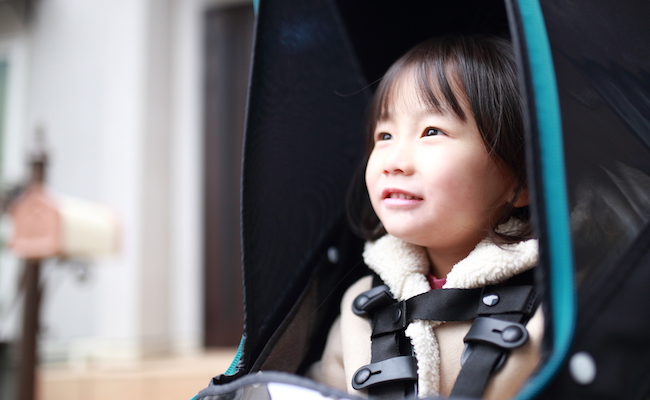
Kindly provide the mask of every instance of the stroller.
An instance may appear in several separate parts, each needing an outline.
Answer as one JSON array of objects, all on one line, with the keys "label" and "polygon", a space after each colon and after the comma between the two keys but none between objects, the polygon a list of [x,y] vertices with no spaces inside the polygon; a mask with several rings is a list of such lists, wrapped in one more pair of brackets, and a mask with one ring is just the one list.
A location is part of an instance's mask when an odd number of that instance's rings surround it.
[{"label": "stroller", "polygon": [[357,398],[300,377],[311,363],[319,358],[345,288],[368,272],[360,257],[363,244],[345,225],[345,193],[362,157],[364,114],[375,83],[393,61],[415,43],[440,34],[509,33],[514,45],[521,73],[533,219],[540,242],[540,261],[536,276],[546,322],[542,362],[515,398],[520,399],[648,399],[650,392],[650,279],[650,39],[650,3],[642,0],[504,0],[417,0],[402,2],[387,0],[263,0],[257,4],[257,22],[244,151],[242,222],[245,328],[239,351],[230,369],[197,395],[196,400],[319,398]]}]

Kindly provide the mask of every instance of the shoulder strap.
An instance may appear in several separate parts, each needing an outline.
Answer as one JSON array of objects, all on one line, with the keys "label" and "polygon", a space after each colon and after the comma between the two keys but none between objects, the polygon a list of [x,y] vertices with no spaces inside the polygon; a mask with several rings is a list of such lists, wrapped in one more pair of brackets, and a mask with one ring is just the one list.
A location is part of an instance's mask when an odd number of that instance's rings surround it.
[{"label": "shoulder strap", "polygon": [[[531,317],[538,305],[536,292],[534,290],[527,295],[521,286],[504,287],[507,297],[492,292],[483,297],[480,307],[485,310],[474,321],[468,333],[464,339],[466,346],[462,358],[462,367],[450,396],[474,398],[482,397],[490,377],[501,368],[511,350],[520,346],[528,341],[528,332],[525,325]],[[490,313],[484,306],[495,307],[503,301],[520,306],[512,307],[510,311],[505,313]]]},{"label": "shoulder strap", "polygon": [[[404,334],[405,328],[385,332],[373,333],[371,337],[371,363],[358,369],[353,376],[352,385],[356,390],[367,389],[370,398],[381,400],[413,398],[417,398],[417,363],[412,351],[410,341]],[[368,316],[373,330],[382,325],[383,315],[380,311],[384,310],[397,303],[389,289],[375,273],[373,280],[373,288],[359,295],[354,301],[352,307],[355,314]]]},{"label": "shoulder strap", "polygon": [[535,270],[531,269],[513,277],[500,287],[501,291],[491,291],[490,287],[486,287],[486,291],[479,305],[479,315],[474,321],[468,333],[464,339],[466,346],[462,358],[462,367],[451,394],[453,396],[482,397],[490,377],[499,370],[504,363],[510,351],[524,344],[528,339],[528,332],[524,326],[530,319],[539,305],[537,293],[533,288]]}]

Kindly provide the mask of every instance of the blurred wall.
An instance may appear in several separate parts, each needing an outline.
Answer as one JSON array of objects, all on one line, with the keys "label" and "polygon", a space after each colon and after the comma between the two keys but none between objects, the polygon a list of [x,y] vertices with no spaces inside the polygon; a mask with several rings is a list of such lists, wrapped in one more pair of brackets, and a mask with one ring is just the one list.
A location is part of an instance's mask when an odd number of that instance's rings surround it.
[{"label": "blurred wall", "polygon": [[[113,258],[91,262],[86,266],[75,262],[48,262],[44,279],[46,291],[43,302],[41,350],[46,360],[86,361],[136,358],[149,355],[192,352],[201,348],[203,327],[202,314],[201,165],[202,103],[202,24],[205,11],[229,3],[200,0],[38,0],[28,20],[0,18],[0,62],[7,64],[6,107],[3,122],[1,183],[5,186],[21,182],[26,176],[26,151],[38,126],[44,129],[51,158],[48,181],[53,192],[106,203],[119,213],[122,223],[121,252]],[[11,297],[9,281],[16,282],[20,266],[11,256],[4,255],[0,262],[0,315]]]},{"label": "blurred wall", "polygon": [[245,112],[248,91],[255,17],[251,3],[234,6],[215,8],[205,14],[204,69],[204,129],[203,168],[205,172],[203,181],[204,241],[203,261],[204,265],[204,344],[209,347],[237,346],[241,340],[243,321],[242,262],[240,227],[242,148],[244,132]]}]

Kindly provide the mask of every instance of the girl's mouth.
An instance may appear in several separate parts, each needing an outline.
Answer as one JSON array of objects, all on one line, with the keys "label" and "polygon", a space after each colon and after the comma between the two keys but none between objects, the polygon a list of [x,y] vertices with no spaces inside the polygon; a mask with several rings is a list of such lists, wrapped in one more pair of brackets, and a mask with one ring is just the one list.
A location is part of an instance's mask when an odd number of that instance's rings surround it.
[{"label": "girl's mouth", "polygon": [[402,190],[394,189],[387,189],[382,192],[382,198],[386,205],[397,206],[407,206],[416,204],[422,201],[422,198],[412,193],[407,192]]},{"label": "girl's mouth", "polygon": [[385,198],[392,199],[402,199],[413,200],[418,199],[416,200],[421,200],[420,198],[408,194],[402,193],[391,193]]}]

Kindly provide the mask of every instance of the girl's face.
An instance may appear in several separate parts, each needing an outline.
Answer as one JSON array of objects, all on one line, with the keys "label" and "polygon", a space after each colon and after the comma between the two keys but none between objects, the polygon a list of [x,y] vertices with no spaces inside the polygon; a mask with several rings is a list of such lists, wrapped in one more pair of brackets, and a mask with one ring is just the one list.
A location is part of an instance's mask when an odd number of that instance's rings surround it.
[{"label": "girl's face", "polygon": [[486,231],[513,196],[516,183],[506,167],[498,165],[488,154],[470,109],[463,105],[467,120],[462,122],[452,111],[439,113],[429,111],[418,95],[413,75],[407,73],[399,79],[392,91],[392,102],[388,118],[378,122],[374,134],[375,143],[366,168],[366,183],[372,206],[387,232],[403,240],[426,248],[434,268],[434,274],[440,278],[448,272],[454,264],[464,258],[485,235]]}]

